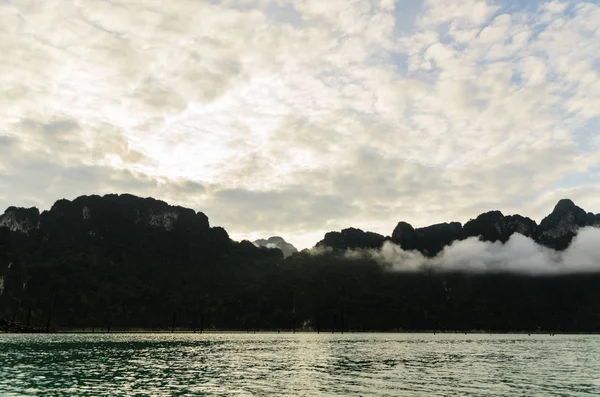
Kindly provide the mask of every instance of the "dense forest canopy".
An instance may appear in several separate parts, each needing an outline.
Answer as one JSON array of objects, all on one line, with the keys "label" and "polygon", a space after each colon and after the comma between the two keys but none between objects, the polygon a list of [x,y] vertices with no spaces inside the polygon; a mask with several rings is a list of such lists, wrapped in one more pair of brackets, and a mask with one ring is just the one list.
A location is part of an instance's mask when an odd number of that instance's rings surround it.
[{"label": "dense forest canopy", "polygon": [[[502,249],[517,241],[526,241],[551,256],[566,253],[577,243],[578,233],[600,227],[600,214],[587,213],[569,200],[562,200],[540,224],[519,215],[506,216],[497,210],[483,214],[463,225],[455,222],[417,228],[400,221],[389,237],[353,228],[327,233],[314,249],[296,252],[281,238],[256,243],[232,241],[224,229],[211,226],[205,214],[156,200],[128,195],[83,196],[72,201],[60,200],[48,211],[10,207],[0,218],[0,317],[37,327],[76,328],[169,328],[175,325],[178,329],[342,330],[415,331],[420,330],[459,331],[476,330],[503,331],[600,332],[600,271],[600,265],[569,269],[570,263],[563,259],[561,271],[544,273],[495,270],[475,273],[462,267],[444,268],[444,259],[461,244],[489,244],[494,249]],[[434,264],[401,271],[384,255],[389,252],[421,258],[421,263]],[[285,255],[280,249],[267,247],[276,243],[289,250]],[[588,241],[599,235],[587,233]]]}]

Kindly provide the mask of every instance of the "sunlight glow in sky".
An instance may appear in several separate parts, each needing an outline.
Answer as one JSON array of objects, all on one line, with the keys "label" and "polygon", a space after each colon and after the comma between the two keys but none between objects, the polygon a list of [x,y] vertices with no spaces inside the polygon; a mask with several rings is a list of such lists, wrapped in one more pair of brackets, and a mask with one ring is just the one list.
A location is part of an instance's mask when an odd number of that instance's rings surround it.
[{"label": "sunlight glow in sky", "polygon": [[484,211],[494,209],[531,216],[539,221],[560,198],[568,197],[589,211],[600,212],[600,4],[596,1],[434,0],[171,0],[0,0],[0,206],[36,206],[47,210],[55,200],[84,194],[129,193],[157,198],[205,212],[213,225],[223,225],[235,239],[281,236],[300,248],[312,246],[328,231],[354,226],[389,235],[400,219],[418,226],[453,220],[464,222]]}]

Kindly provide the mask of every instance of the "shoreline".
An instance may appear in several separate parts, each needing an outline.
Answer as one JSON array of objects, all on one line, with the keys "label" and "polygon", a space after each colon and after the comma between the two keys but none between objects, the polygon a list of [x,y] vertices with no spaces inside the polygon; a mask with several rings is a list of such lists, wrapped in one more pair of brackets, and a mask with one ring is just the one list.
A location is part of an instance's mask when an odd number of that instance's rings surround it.
[{"label": "shoreline", "polygon": [[463,330],[450,330],[420,329],[412,330],[402,329],[380,330],[362,330],[339,328],[341,329],[323,329],[319,330],[311,328],[292,329],[294,328],[280,329],[231,329],[205,328],[167,327],[153,328],[108,326],[100,327],[29,327],[16,322],[0,319],[0,334],[132,334],[252,334],[313,334],[318,335],[339,334],[441,334],[456,335],[460,334],[467,335],[548,335],[600,335],[600,331],[571,331],[549,330],[508,330],[504,331],[479,329]]},{"label": "shoreline", "polygon": [[180,334],[198,335],[239,334],[255,334],[310,335],[327,335],[366,334],[428,334],[435,335],[439,334],[446,335],[525,335],[529,336],[546,335],[550,336],[561,335],[600,335],[600,332],[561,332],[539,331],[500,331],[482,330],[460,331],[417,330],[411,331],[407,330],[397,331],[365,330],[356,331],[354,330],[337,331],[333,332],[331,330],[318,332],[314,330],[293,331],[291,330],[238,330],[218,329],[198,331],[188,330],[147,329],[112,329],[108,331],[104,329],[99,330],[90,328],[76,329],[53,329],[48,332],[36,330],[18,331],[0,331],[0,334],[94,334],[102,335],[117,334]]}]

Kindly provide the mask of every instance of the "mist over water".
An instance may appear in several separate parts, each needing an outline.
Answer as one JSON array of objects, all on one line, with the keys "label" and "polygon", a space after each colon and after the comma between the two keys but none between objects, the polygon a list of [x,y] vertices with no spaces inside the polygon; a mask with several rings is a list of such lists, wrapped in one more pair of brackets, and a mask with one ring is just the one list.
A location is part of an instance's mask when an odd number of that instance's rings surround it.
[{"label": "mist over water", "polygon": [[85,397],[112,396],[370,396],[539,396],[557,395],[571,397],[600,396],[600,339],[596,336],[420,334],[202,334],[60,335],[0,335],[0,395],[4,397],[71,396]]},{"label": "mist over water", "polygon": [[[537,243],[532,239],[518,233],[513,234],[506,243],[481,241],[476,236],[454,242],[433,258],[429,258],[417,251],[405,251],[399,246],[389,241],[385,242],[381,249],[366,249],[348,250],[344,255],[350,259],[374,259],[390,270],[403,271],[435,270],[440,271],[460,271],[481,273],[490,272],[504,272],[535,275],[552,274],[563,274],[583,272],[600,272],[600,228],[588,227],[581,229],[568,248],[562,252],[551,249]],[[321,254],[323,250],[315,250],[314,253]]]}]

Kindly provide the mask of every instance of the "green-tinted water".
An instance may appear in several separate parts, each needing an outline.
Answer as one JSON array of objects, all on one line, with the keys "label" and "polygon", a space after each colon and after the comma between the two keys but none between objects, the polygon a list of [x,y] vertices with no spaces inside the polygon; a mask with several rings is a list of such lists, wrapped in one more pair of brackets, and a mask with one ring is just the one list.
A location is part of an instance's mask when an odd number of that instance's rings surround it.
[{"label": "green-tinted water", "polygon": [[56,335],[0,335],[0,396],[337,396],[600,396],[600,336],[461,335],[385,334],[314,335],[310,334],[179,334],[60,334]]}]

